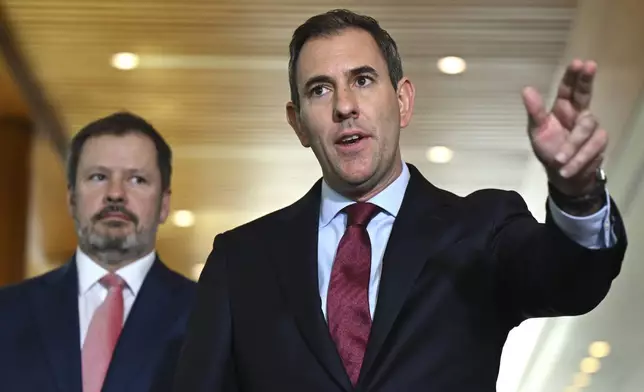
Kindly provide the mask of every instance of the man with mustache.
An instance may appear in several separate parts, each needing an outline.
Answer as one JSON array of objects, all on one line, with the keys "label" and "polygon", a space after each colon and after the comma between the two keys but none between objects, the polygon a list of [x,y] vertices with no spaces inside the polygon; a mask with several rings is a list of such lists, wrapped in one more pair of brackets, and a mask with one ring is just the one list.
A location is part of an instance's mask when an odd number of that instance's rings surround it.
[{"label": "man with mustache", "polygon": [[528,133],[534,150],[548,174],[550,192],[546,224],[537,223],[517,192],[486,189],[461,197],[431,185],[414,166],[402,161],[399,143],[400,132],[411,120],[415,93],[413,84],[404,74],[395,41],[371,18],[342,10],[314,16],[295,31],[290,46],[291,101],[287,105],[287,118],[303,146],[313,149],[324,175],[303,198],[292,205],[215,237],[213,249],[200,278],[197,301],[175,381],[175,392],[291,391],[295,392],[376,391],[382,392],[423,391],[457,392],[495,391],[501,352],[509,331],[527,318],[585,314],[597,306],[606,295],[621,266],[627,244],[623,223],[614,202],[608,197],[600,164],[608,136],[588,109],[596,63],[573,61],[565,73],[554,108],[547,110],[539,94],[530,87],[522,95],[529,116]]},{"label": "man with mustache", "polygon": [[74,220],[78,237],[78,248],[70,261],[56,270],[0,291],[0,386],[9,391],[70,392],[126,392],[163,391],[169,388],[195,290],[196,284],[166,267],[155,252],[156,231],[166,219],[170,210],[171,150],[160,134],[142,118],[129,113],[117,113],[91,123],[78,132],[71,141],[67,170],[69,210]]}]

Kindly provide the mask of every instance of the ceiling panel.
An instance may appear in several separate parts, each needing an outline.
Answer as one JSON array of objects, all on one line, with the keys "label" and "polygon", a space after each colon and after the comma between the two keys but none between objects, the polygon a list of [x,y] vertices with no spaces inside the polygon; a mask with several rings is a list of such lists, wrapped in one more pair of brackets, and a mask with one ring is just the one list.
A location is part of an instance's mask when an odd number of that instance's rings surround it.
[{"label": "ceiling panel", "polygon": [[[16,35],[71,134],[88,122],[113,111],[127,109],[146,117],[165,135],[175,150],[174,207],[196,211],[196,227],[181,230],[168,224],[161,231],[161,251],[177,269],[189,275],[193,263],[207,253],[213,236],[222,230],[294,201],[313,184],[321,173],[311,152],[302,148],[285,120],[284,106],[289,98],[287,77],[288,43],[293,30],[312,14],[343,6],[375,16],[398,42],[406,72],[416,84],[417,95],[414,119],[402,135],[403,155],[437,184],[462,195],[481,187],[519,188],[530,149],[525,132],[526,119],[520,96],[521,87],[532,83],[546,94],[563,51],[577,2],[569,0],[437,0],[317,1],[307,0],[185,1],[5,0]],[[56,259],[73,250],[74,234],[65,206],[62,167],[54,168],[55,156],[43,156],[37,166],[43,179],[37,203],[43,215],[45,253]],[[468,60],[468,72],[451,77],[435,69],[438,58],[455,54]],[[112,53],[129,50],[141,56],[140,68],[126,72],[109,67]],[[454,161],[446,165],[430,164],[425,157],[426,148],[437,143],[455,149]]]}]

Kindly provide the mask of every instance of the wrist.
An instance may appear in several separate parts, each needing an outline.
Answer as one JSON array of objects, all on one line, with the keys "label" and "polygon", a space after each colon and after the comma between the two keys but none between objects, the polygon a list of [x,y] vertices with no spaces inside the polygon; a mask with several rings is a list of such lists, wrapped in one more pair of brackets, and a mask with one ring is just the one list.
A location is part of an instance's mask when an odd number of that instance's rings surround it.
[{"label": "wrist", "polygon": [[574,187],[581,190],[568,189],[567,184],[557,184],[557,181],[549,180],[548,185],[549,194],[551,199],[558,208],[571,215],[578,216],[589,216],[599,211],[607,204],[608,200],[606,193],[606,176],[602,169],[598,169],[595,176],[590,183],[582,187]]}]

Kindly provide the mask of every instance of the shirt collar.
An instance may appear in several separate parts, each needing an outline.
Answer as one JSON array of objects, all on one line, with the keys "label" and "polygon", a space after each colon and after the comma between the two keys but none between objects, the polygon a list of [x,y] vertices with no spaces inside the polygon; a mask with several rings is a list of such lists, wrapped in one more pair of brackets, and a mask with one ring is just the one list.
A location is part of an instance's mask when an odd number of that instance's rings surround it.
[{"label": "shirt collar", "polygon": [[[368,201],[376,205],[391,216],[396,217],[400,209],[403,199],[410,177],[410,173],[406,163],[402,163],[402,171],[398,178],[382,191]],[[344,208],[355,202],[338,193],[329,186],[326,181],[322,181],[321,200],[321,210],[319,222],[319,228],[324,227],[329,224],[338,213]]]},{"label": "shirt collar", "polygon": [[[83,295],[104,276],[110,272],[105,269],[92,260],[92,259],[77,247],[75,258],[78,272],[79,291],[79,295]],[[156,252],[152,252],[116,271],[116,272],[125,282],[130,291],[136,296],[141,287],[146,276],[156,258]]]}]

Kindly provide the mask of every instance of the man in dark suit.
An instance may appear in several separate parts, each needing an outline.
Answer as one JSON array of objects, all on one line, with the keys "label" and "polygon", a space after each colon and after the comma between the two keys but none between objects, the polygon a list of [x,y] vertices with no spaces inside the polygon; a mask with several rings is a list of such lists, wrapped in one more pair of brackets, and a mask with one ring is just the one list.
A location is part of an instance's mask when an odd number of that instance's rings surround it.
[{"label": "man in dark suit", "polygon": [[128,113],[117,113],[89,124],[76,135],[71,143],[68,170],[69,207],[78,232],[78,248],[71,260],[60,268],[17,285],[0,289],[0,390],[26,392],[138,392],[169,389],[197,284],[168,269],[155,253],[155,239],[158,226],[167,219],[170,203],[171,150],[158,132],[143,119]]},{"label": "man in dark suit", "polygon": [[303,146],[313,148],[324,175],[303,198],[292,205],[217,236],[199,283],[198,297],[177,372],[174,392],[291,391],[323,392],[342,391],[494,391],[503,346],[509,331],[527,318],[584,314],[600,304],[619,272],[626,248],[625,230],[616,206],[608,196],[599,164],[608,139],[588,109],[595,63],[575,61],[568,67],[552,112],[547,112],[537,91],[529,87],[522,94],[530,119],[529,134],[535,153],[548,172],[550,192],[546,224],[538,224],[516,192],[487,189],[461,197],[431,185],[414,166],[401,161],[398,132],[410,122],[414,99],[414,86],[403,74],[396,44],[375,20],[346,11],[335,11],[313,17],[295,31],[290,48],[291,101],[287,106],[287,117]]}]

